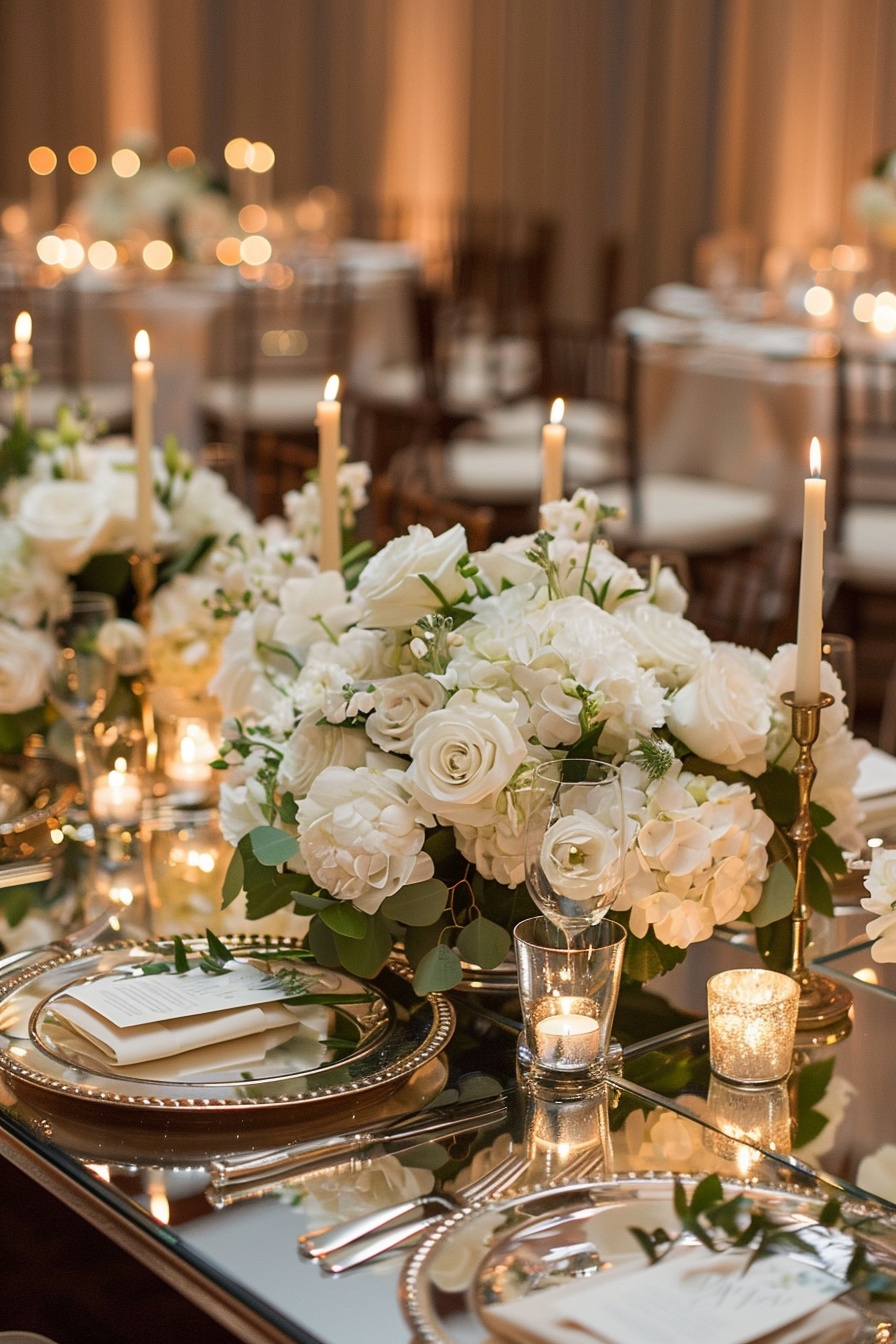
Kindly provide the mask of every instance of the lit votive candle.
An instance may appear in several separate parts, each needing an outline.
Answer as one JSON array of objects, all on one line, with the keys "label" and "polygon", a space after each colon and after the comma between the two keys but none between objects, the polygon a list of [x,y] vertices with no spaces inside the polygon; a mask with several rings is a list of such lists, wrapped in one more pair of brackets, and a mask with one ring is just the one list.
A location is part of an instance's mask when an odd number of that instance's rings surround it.
[{"label": "lit votive candle", "polygon": [[586,1068],[596,1061],[600,1049],[600,1026],[595,1018],[586,1014],[569,1011],[549,1011],[535,1023],[536,1054],[541,1065],[548,1068],[566,1071]]},{"label": "lit votive candle", "polygon": [[218,753],[207,726],[202,720],[178,720],[176,731],[176,745],[173,758],[168,766],[167,772],[170,780],[180,784],[194,785],[207,784],[212,776],[211,762],[217,757]]},{"label": "lit votive candle", "polygon": [[746,1083],[766,1083],[784,1078],[790,1072],[799,1001],[799,986],[792,978],[776,972],[758,969],[744,969],[723,972],[710,978],[707,985],[710,1051],[710,1064],[715,1073],[732,1081]]},{"label": "lit votive candle", "polygon": [[91,811],[95,821],[125,825],[134,824],[139,820],[142,808],[143,793],[139,777],[130,772],[113,769],[93,787],[91,798]]}]

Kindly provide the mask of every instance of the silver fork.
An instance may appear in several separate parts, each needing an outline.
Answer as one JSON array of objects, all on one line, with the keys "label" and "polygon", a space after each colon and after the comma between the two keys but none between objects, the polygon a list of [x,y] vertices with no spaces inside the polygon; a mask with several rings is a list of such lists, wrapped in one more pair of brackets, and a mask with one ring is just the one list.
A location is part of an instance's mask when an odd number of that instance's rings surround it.
[{"label": "silver fork", "polygon": [[[371,1258],[415,1235],[420,1228],[444,1217],[445,1213],[500,1192],[528,1166],[528,1157],[512,1150],[501,1162],[477,1179],[464,1185],[451,1194],[427,1194],[366,1214],[331,1227],[308,1233],[299,1238],[298,1249],[302,1256],[316,1260],[330,1272],[337,1273],[352,1266],[346,1263],[328,1262],[326,1258],[364,1241],[364,1250],[371,1249]],[[436,1208],[437,1214],[402,1222],[409,1215]]]},{"label": "silver fork", "polygon": [[[316,1239],[316,1258],[322,1269],[331,1274],[338,1274],[368,1263],[372,1260],[417,1238],[444,1218],[447,1212],[465,1208],[505,1194],[530,1165],[528,1157],[511,1155],[483,1177],[455,1192],[454,1198],[438,1197],[442,1206],[437,1213],[418,1218],[398,1226],[390,1226],[375,1236],[366,1236],[357,1245],[358,1237],[341,1253],[342,1247],[320,1250],[320,1239]],[[600,1147],[582,1154],[571,1162],[549,1185],[562,1184],[579,1178],[603,1158]],[[418,1207],[426,1207],[426,1199],[422,1198]]]}]

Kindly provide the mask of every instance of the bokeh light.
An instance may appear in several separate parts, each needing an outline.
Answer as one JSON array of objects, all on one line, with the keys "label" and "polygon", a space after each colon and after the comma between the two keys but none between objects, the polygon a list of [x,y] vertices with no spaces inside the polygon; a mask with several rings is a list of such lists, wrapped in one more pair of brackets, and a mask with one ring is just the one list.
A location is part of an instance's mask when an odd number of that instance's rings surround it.
[{"label": "bokeh light", "polygon": [[258,141],[251,144],[245,158],[246,167],[256,173],[263,173],[269,171],[275,164],[275,155],[273,149],[266,142]]},{"label": "bokeh light", "polygon": [[804,307],[811,316],[818,317],[824,317],[830,314],[834,305],[834,297],[831,291],[824,286],[816,285],[809,288],[804,298]]},{"label": "bokeh light", "polygon": [[97,161],[97,155],[89,146],[79,145],[70,150],[68,157],[68,162],[72,171],[80,176],[88,174],[95,168]]},{"label": "bokeh light", "polygon": [[79,269],[85,260],[85,249],[80,242],[72,238],[62,239],[62,255],[59,263],[64,271],[75,271]]},{"label": "bokeh light", "polygon": [[247,233],[258,233],[265,229],[268,221],[267,211],[258,204],[248,204],[241,209],[238,216],[238,221],[241,229]]},{"label": "bokeh light", "polygon": [[872,322],[876,303],[875,295],[865,292],[858,295],[855,300],[853,306],[853,314],[857,321],[864,323]]},{"label": "bokeh light", "polygon": [[241,259],[241,244],[239,239],[235,237],[225,237],[218,242],[215,252],[218,262],[228,266],[238,266]]},{"label": "bokeh light", "polygon": [[0,225],[9,237],[18,237],[25,233],[29,226],[29,217],[27,209],[23,206],[18,204],[10,204],[0,214]]},{"label": "bokeh light", "polygon": [[47,265],[53,266],[60,265],[64,254],[64,241],[55,234],[48,234],[39,239],[36,246],[37,255],[41,261]]},{"label": "bokeh light", "polygon": [[57,165],[57,157],[54,151],[46,146],[38,146],[29,153],[28,160],[31,170],[38,175],[44,176],[53,172]]},{"label": "bokeh light", "polygon": [[263,235],[251,235],[242,240],[240,247],[240,258],[250,266],[262,266],[271,259],[272,249],[270,242]]},{"label": "bokeh light", "polygon": [[118,256],[117,249],[112,242],[105,240],[97,240],[90,245],[87,251],[87,258],[91,266],[95,269],[101,271],[109,270],[117,264]]},{"label": "bokeh light", "polygon": [[230,140],[225,147],[224,154],[225,160],[229,167],[236,169],[246,168],[246,159],[247,153],[252,147],[250,142],[244,137],[237,137]]},{"label": "bokeh light", "polygon": [[143,261],[148,268],[157,271],[164,270],[173,263],[173,249],[167,241],[156,239],[146,244],[142,253]]},{"label": "bokeh light", "polygon": [[140,158],[134,150],[127,148],[116,150],[111,157],[111,165],[113,170],[119,177],[126,178],[132,177],[139,171],[141,164]]},{"label": "bokeh light", "polygon": [[171,149],[167,155],[167,161],[170,167],[176,171],[181,171],[195,165],[196,161],[196,155],[188,146],[178,146]]}]

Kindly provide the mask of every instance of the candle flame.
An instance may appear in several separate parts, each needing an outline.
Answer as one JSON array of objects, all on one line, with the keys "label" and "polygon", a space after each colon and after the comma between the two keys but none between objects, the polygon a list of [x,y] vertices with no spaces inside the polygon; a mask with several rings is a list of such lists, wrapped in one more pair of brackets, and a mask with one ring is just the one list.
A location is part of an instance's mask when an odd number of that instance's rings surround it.
[{"label": "candle flame", "polygon": [[19,313],[16,319],[14,329],[14,338],[17,343],[29,343],[32,335],[32,320],[31,316],[26,310]]},{"label": "candle flame", "polygon": [[550,424],[561,424],[565,410],[565,404],[563,398],[558,397],[553,402],[550,413]]},{"label": "candle flame", "polygon": [[818,437],[813,437],[811,441],[809,457],[810,467],[810,474],[814,477],[820,477],[821,473],[821,447]]},{"label": "candle flame", "polygon": [[327,380],[324,393],[324,400],[330,402],[335,401],[338,396],[340,381],[338,375],[334,374]]},{"label": "candle flame", "polygon": [[145,361],[150,359],[150,340],[146,329],[140,329],[135,336],[134,345],[134,352],[136,360]]}]

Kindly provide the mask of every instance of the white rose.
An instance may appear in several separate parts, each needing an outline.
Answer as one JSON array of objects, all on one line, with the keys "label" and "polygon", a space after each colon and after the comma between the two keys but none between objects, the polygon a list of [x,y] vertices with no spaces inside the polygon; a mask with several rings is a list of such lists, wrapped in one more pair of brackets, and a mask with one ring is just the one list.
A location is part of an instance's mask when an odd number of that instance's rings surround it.
[{"label": "white rose", "polygon": [[221,832],[228,843],[236,847],[243,836],[259,825],[267,824],[268,818],[265,812],[266,795],[265,788],[255,776],[261,761],[250,756],[247,761],[229,770],[221,787],[219,803],[219,821]]},{"label": "white rose", "polygon": [[56,480],[37,483],[23,496],[19,518],[20,526],[38,550],[60,570],[70,574],[79,571],[91,556],[113,548],[120,531],[120,514],[105,491],[86,481]]},{"label": "white rose", "polygon": [[426,714],[443,706],[445,694],[439,683],[418,673],[411,673],[383,680],[374,691],[374,709],[366,721],[366,732],[371,741],[383,751],[408,754],[416,728]]},{"label": "white rose", "polygon": [[246,508],[228,489],[224,478],[214,471],[200,467],[193,470],[171,512],[171,526],[178,540],[186,544],[207,536],[219,536],[225,541],[236,535],[249,534],[255,530],[254,520]]},{"label": "white rose", "polygon": [[877,848],[874,852],[870,869],[863,882],[870,895],[860,902],[865,910],[876,916],[867,926],[866,933],[869,938],[876,940],[871,950],[872,958],[880,963],[896,962],[896,849]]},{"label": "white rose", "polygon": [[286,743],[278,772],[278,784],[281,789],[290,791],[296,798],[302,798],[308,793],[316,778],[329,766],[342,766],[355,769],[364,763],[368,749],[367,738],[362,731],[318,724],[316,715],[304,716]]},{"label": "white rose", "polygon": [[764,688],[746,665],[728,649],[716,646],[702,664],[696,675],[675,694],[667,713],[667,721],[673,732],[693,751],[711,761],[736,768],[756,777],[765,770],[765,746],[771,723],[770,705]]},{"label": "white rose", "polygon": [[218,698],[225,714],[243,715],[249,712],[255,720],[273,711],[281,698],[281,693],[272,680],[272,670],[264,660],[258,645],[270,642],[278,612],[272,605],[263,604],[257,610],[240,612],[222,644],[220,669],[209,684],[209,691]]},{"label": "white rose", "polygon": [[711,642],[704,632],[690,622],[648,602],[623,607],[617,617],[623,631],[635,650],[640,666],[653,670],[661,684],[668,687],[677,687],[695,675],[703,659],[710,654]]},{"label": "white rose", "polygon": [[414,794],[427,809],[444,821],[475,826],[485,824],[493,813],[497,798],[527,754],[527,745],[516,725],[517,705],[492,695],[463,690],[457,693],[444,709],[433,711],[421,721],[411,747],[412,763],[407,777]]},{"label": "white rose", "polygon": [[408,629],[421,617],[442,609],[442,600],[419,575],[424,574],[448,605],[455,603],[467,592],[467,583],[456,567],[467,551],[467,541],[462,527],[458,524],[437,537],[423,525],[412,525],[407,533],[393,540],[370,560],[362,574],[354,595],[362,613],[359,624],[365,628]]},{"label": "white rose", "polygon": [[494,543],[485,551],[476,553],[471,557],[493,592],[498,593],[509,584],[513,586],[529,583],[541,585],[546,582],[544,571],[526,556],[531,547],[534,539],[531,535]]},{"label": "white rose", "polygon": [[34,553],[31,544],[17,524],[8,520],[0,520],[0,605],[5,617],[26,629],[37,625],[48,612],[52,617],[65,610],[68,595],[67,582],[45,556]]},{"label": "white rose", "polygon": [[54,644],[49,635],[39,630],[24,631],[6,620],[0,620],[0,713],[13,714],[40,704],[47,694],[49,673],[54,657]]},{"label": "white rose", "polygon": [[108,661],[117,665],[118,672],[124,676],[133,676],[144,670],[147,665],[148,642],[146,633],[140,625],[133,621],[125,619],[115,619],[105,623],[100,630],[97,640],[98,651]]},{"label": "white rose", "polygon": [[561,896],[573,901],[591,902],[600,891],[614,889],[621,877],[621,863],[617,839],[614,832],[588,812],[576,808],[571,814],[561,817],[546,829],[541,847],[541,864],[547,885]]},{"label": "white rose", "polygon": [[373,914],[384,900],[408,884],[424,881],[434,874],[432,859],[422,851],[426,826],[433,826],[433,817],[410,796],[403,771],[391,769],[378,771],[365,767],[354,769],[332,765],[320,774],[297,809],[301,856],[313,880],[337,899],[350,901],[359,909]]},{"label": "white rose", "polygon": [[304,659],[310,647],[324,636],[336,637],[345,631],[355,618],[355,609],[349,604],[342,574],[332,571],[309,577],[288,577],[280,589],[278,600],[283,613],[274,628],[273,643],[292,649],[300,659]]}]

